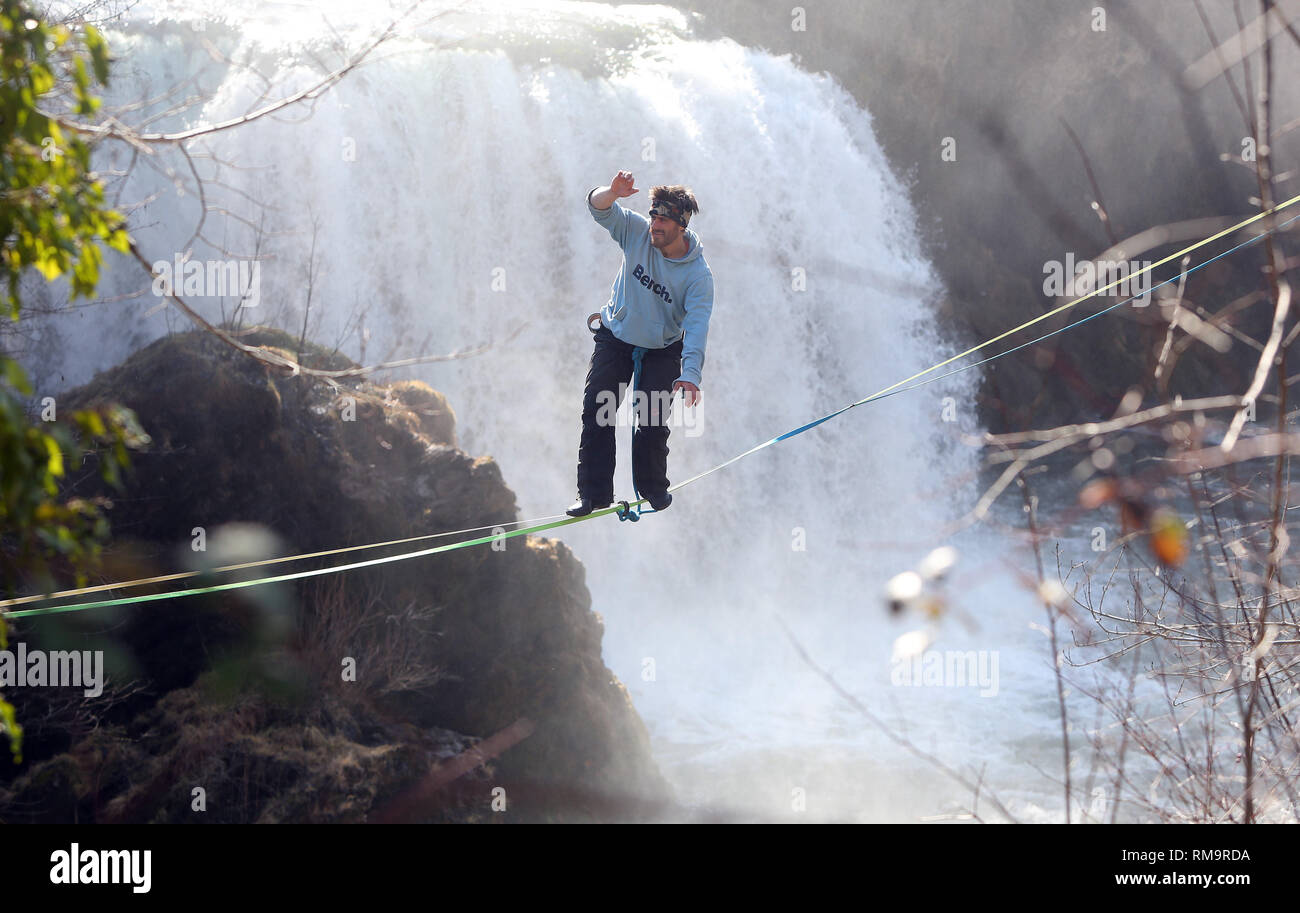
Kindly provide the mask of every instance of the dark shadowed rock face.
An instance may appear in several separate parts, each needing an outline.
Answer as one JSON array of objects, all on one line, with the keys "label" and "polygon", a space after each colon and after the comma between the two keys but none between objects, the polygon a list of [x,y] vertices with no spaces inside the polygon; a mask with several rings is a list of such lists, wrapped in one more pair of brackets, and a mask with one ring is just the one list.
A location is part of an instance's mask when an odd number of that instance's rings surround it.
[{"label": "dark shadowed rock face", "polygon": [[[9,821],[359,821],[620,820],[658,817],[670,797],[651,756],[645,726],[601,657],[602,621],[593,613],[583,567],[561,540],[522,535],[481,546],[296,581],[30,620],[10,634],[32,647],[108,650],[109,689],[93,702],[19,691],[12,696],[28,731],[25,763],[0,767],[0,818]],[[119,580],[276,554],[286,555],[453,530],[515,521],[515,499],[493,460],[455,450],[455,416],[442,394],[412,380],[390,386],[291,377],[198,332],[163,338],[59,401],[61,412],[113,400],[133,409],[153,443],[135,456],[125,492],[111,492],[114,541],[105,560],[103,579]],[[208,580],[246,579],[445,544],[468,535],[235,572]],[[297,353],[296,341],[276,331],[255,331],[244,340]],[[314,348],[302,358],[310,367],[346,368],[347,360]],[[195,811],[194,787],[203,787],[207,811]]]}]

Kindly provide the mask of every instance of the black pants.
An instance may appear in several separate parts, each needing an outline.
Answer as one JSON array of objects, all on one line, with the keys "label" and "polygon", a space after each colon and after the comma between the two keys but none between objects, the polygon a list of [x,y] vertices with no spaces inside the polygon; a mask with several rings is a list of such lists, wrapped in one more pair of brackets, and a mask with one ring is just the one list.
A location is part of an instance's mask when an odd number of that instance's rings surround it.
[{"label": "black pants", "polygon": [[[599,504],[613,502],[616,453],[616,428],[614,415],[634,374],[633,346],[619,339],[602,324],[593,334],[595,345],[586,380],[582,413],[582,431],[578,457],[577,479],[578,495]],[[671,387],[680,374],[683,341],[679,340],[668,347],[644,350],[638,389],[644,393],[638,398],[633,390],[633,404],[637,422],[632,439],[632,467],[634,484],[642,497],[659,496],[668,489],[667,465]]]}]

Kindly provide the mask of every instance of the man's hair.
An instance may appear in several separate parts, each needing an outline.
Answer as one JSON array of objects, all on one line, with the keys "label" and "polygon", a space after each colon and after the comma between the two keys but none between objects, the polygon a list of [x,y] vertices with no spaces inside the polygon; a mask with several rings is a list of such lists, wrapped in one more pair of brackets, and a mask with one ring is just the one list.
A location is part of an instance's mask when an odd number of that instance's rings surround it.
[{"label": "man's hair", "polygon": [[699,211],[697,202],[693,193],[687,186],[679,185],[659,185],[652,188],[651,193],[652,205],[664,202],[681,211],[687,220],[694,214]]}]

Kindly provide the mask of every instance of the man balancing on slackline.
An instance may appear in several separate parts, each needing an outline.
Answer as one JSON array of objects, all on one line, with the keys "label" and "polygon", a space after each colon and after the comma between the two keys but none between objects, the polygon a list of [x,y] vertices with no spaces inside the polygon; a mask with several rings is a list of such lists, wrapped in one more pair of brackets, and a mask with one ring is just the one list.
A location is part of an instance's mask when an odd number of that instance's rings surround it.
[{"label": "man balancing on slackline", "polygon": [[650,219],[622,207],[616,200],[638,193],[632,173],[621,170],[608,187],[595,188],[586,196],[589,212],[623,249],[623,263],[614,280],[609,301],[586,322],[595,344],[585,384],[577,474],[578,499],[567,511],[568,516],[583,516],[612,504],[616,446],[615,417],[625,386],[639,373],[633,391],[633,405],[638,417],[632,440],[632,471],[635,490],[656,512],[666,509],[672,501],[667,474],[670,400],[681,388],[686,408],[698,403],[708,324],[713,304],[713,279],[697,235],[686,226],[698,207],[692,191],[682,185],[656,186],[651,191]]}]

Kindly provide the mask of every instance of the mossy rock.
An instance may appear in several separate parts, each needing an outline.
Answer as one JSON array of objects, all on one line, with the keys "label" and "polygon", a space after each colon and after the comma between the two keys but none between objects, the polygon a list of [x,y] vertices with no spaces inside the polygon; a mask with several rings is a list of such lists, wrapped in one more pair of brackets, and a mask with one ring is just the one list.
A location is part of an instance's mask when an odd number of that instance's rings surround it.
[{"label": "mossy rock", "polygon": [[419,380],[407,380],[392,384],[389,388],[395,397],[413,412],[418,418],[418,430],[433,442],[453,447],[457,446],[455,427],[456,417],[445,395]]}]

